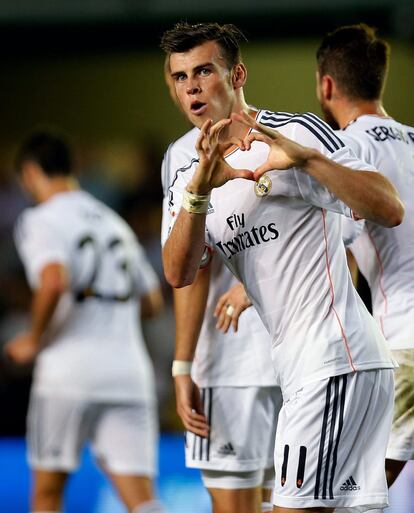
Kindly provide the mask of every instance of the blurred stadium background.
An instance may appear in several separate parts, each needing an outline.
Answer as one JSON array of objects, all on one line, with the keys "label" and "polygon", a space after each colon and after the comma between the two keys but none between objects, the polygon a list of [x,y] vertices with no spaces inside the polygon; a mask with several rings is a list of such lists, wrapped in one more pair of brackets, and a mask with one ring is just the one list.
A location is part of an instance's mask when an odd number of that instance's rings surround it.
[{"label": "blurred stadium background", "polygon": [[[315,52],[322,35],[336,26],[363,21],[376,27],[392,43],[392,61],[385,99],[388,112],[402,122],[414,125],[414,3],[410,0],[212,0],[203,3],[185,0],[1,0],[0,5],[0,116],[0,345],[25,325],[30,296],[12,241],[13,222],[28,202],[18,188],[12,169],[13,153],[18,142],[36,125],[46,123],[59,126],[71,135],[77,151],[79,174],[82,186],[120,212],[134,228],[162,278],[159,238],[162,195],[159,170],[163,153],[171,141],[185,132],[188,126],[169,98],[163,77],[163,54],[157,47],[161,34],[177,20],[230,22],[237,24],[250,40],[243,52],[249,73],[247,99],[251,104],[284,111],[320,111],[315,96]],[[158,487],[161,497],[171,513],[208,513],[210,508],[208,497],[201,486],[198,473],[184,470],[181,429],[176,416],[170,373],[173,345],[173,318],[169,290],[165,284],[167,308],[162,317],[145,325],[147,341],[157,372],[162,432]],[[30,380],[30,369],[17,369],[0,358],[0,513],[23,513],[27,511],[29,479],[24,453],[25,417]],[[92,465],[90,455],[86,452],[81,470],[70,482],[65,513],[119,513],[123,510],[104,478]],[[409,465],[391,494],[395,503],[392,513],[414,513],[414,467]]]}]

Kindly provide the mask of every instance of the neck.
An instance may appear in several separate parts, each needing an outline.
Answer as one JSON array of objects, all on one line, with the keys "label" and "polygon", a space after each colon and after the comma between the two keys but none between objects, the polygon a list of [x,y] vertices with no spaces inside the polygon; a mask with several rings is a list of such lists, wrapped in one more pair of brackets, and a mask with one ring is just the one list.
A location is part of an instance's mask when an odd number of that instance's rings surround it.
[{"label": "neck", "polygon": [[[225,141],[231,138],[243,139],[248,134],[249,130],[246,126],[239,123],[233,121],[230,125],[223,130],[220,136],[221,140]],[[250,109],[244,98],[243,92],[240,90],[239,94],[235,102],[232,106],[227,116],[230,117],[232,113],[239,113],[242,111],[248,112],[254,119],[256,112],[252,109]],[[234,149],[230,147],[229,152],[230,152]]]},{"label": "neck", "polygon": [[362,115],[373,115],[381,117],[388,117],[381,100],[351,100],[345,99],[341,101],[341,105],[338,105],[334,114],[336,120],[341,129],[345,128],[350,123]]},{"label": "neck", "polygon": [[45,185],[39,193],[38,198],[39,203],[45,202],[55,195],[63,192],[67,192],[79,189],[79,185],[76,179],[72,177],[56,177],[49,179]]}]

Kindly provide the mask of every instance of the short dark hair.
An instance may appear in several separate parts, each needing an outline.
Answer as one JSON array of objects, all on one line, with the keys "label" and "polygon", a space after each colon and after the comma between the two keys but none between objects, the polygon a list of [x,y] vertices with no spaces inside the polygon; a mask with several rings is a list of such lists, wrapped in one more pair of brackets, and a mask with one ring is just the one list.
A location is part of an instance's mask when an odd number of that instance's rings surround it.
[{"label": "short dark hair", "polygon": [[16,171],[20,172],[24,163],[31,161],[38,164],[46,175],[51,177],[56,176],[67,176],[72,174],[73,158],[71,148],[66,136],[50,129],[48,130],[39,130],[34,132],[25,139],[18,150],[15,160]]},{"label": "short dark hair", "polygon": [[318,69],[321,76],[328,74],[337,81],[339,86],[346,95],[353,99],[374,100],[381,98],[387,75],[389,62],[390,48],[387,42],[377,37],[375,29],[362,23],[357,25],[343,26],[326,35],[317,51],[317,57]]},{"label": "short dark hair", "polygon": [[241,58],[240,43],[247,40],[243,33],[233,24],[204,23],[192,24],[185,22],[179,22],[174,27],[163,34],[160,45],[167,55],[174,53],[183,53],[209,41],[216,41],[223,53],[223,56],[229,69],[241,62]]}]

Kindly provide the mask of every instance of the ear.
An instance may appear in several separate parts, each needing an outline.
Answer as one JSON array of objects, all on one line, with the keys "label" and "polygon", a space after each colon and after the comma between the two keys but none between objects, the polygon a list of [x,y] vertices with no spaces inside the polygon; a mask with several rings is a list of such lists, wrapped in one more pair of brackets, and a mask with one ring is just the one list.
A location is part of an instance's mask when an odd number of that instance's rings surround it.
[{"label": "ear", "polygon": [[247,70],[244,64],[242,63],[238,63],[233,67],[232,72],[232,84],[234,89],[238,89],[244,86],[246,82],[247,78]]},{"label": "ear", "polygon": [[39,181],[44,177],[44,173],[40,167],[36,162],[30,161],[24,161],[21,167],[21,180],[25,188],[30,191],[34,189]]},{"label": "ear", "polygon": [[327,101],[331,100],[333,95],[333,91],[335,87],[335,84],[333,78],[329,75],[324,75],[319,79],[320,81],[320,91],[323,99]]}]

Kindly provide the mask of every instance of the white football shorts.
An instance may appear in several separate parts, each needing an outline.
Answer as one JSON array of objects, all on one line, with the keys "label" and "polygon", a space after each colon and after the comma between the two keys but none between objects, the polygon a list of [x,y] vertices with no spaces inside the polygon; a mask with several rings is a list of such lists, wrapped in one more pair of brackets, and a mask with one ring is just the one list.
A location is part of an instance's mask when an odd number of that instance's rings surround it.
[{"label": "white football shorts", "polygon": [[274,440],[278,415],[282,402],[280,387],[214,387],[200,389],[204,409],[211,431],[206,439],[189,432],[186,433],[186,467],[202,469],[203,481],[205,469],[205,483],[207,487],[226,488],[248,488],[262,485],[264,480],[270,480],[263,471],[273,466]]},{"label": "white football shorts", "polygon": [[392,421],[394,390],[393,369],[379,369],[352,373],[333,377],[308,384],[286,399],[279,416],[275,447],[275,489],[273,499],[275,505],[288,508],[305,508],[318,507],[335,508],[335,512],[358,513],[377,508],[384,508],[389,503],[385,473],[385,455]]},{"label": "white football shorts", "polygon": [[395,398],[394,415],[390,438],[387,453],[387,458],[400,461],[414,460],[414,349],[406,349],[404,350],[393,350],[392,353],[394,357],[401,366],[395,370]]},{"label": "white football shorts", "polygon": [[70,472],[77,468],[82,450],[85,444],[90,443],[91,449],[101,467],[111,473],[118,474],[152,476],[156,474],[158,431],[156,403],[105,403],[74,399],[41,396],[34,393],[31,395],[27,423],[28,449],[29,464],[33,469]]}]

